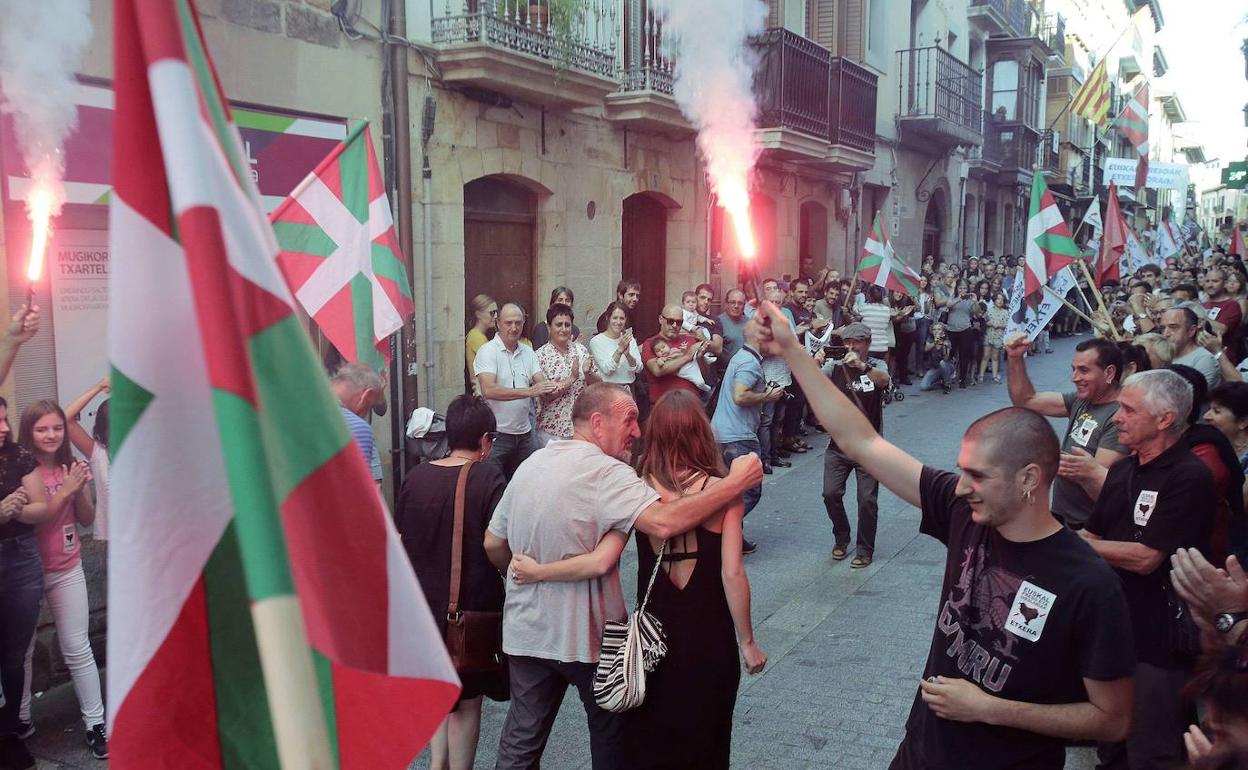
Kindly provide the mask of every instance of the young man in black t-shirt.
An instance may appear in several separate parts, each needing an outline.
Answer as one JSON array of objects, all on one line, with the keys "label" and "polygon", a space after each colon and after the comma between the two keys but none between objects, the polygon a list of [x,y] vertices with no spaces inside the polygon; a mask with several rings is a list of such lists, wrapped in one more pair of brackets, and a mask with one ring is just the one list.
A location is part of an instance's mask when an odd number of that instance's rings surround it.
[{"label": "young man in black t-shirt", "polygon": [[1126,603],[1114,572],[1073,532],[1063,527],[1049,512],[1047,491],[1058,467],[1058,439],[1045,419],[1033,411],[1010,407],[982,417],[967,430],[958,458],[961,475],[931,469],[883,439],[854,405],[823,376],[813,359],[806,354],[778,309],[766,303],[762,312],[774,322],[763,333],[767,353],[784,356],[818,416],[841,451],[897,495],[922,509],[922,531],[946,543],[948,553],[936,629],[903,741],[891,766],[896,770],[981,770],[996,769],[1057,770],[1064,766],[1066,740],[1120,740],[1126,733],[1130,718],[1134,655]]},{"label": "young man in black t-shirt", "polygon": [[1166,370],[1151,370],[1128,377],[1119,396],[1119,408],[1114,417],[1120,440],[1134,452],[1109,470],[1083,537],[1120,576],[1129,609],[1138,657],[1133,725],[1124,745],[1100,747],[1100,767],[1109,769],[1177,766],[1185,760],[1183,735],[1190,718],[1180,693],[1191,675],[1194,659],[1172,643],[1168,556],[1181,548],[1196,548],[1207,554],[1215,509],[1213,476],[1206,465],[1190,451],[1184,433],[1192,403],[1192,389],[1180,375]]}]

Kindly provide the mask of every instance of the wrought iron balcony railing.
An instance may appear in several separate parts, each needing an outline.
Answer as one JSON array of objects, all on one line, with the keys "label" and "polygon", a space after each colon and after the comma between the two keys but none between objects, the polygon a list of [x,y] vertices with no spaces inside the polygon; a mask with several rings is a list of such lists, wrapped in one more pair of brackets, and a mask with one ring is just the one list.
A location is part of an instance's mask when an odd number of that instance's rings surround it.
[{"label": "wrought iron balcony railing", "polygon": [[982,74],[978,72],[943,48],[933,47],[899,50],[899,112],[901,118],[938,118],[977,133],[981,131],[982,97]]},{"label": "wrought iron balcony railing", "polygon": [[620,68],[621,91],[655,91],[669,95],[673,93],[674,64],[668,39],[660,20],[647,8],[634,13],[635,4],[625,3],[624,45],[621,51]]},{"label": "wrought iron balcony railing", "polygon": [[783,28],[772,28],[752,40],[759,57],[754,86],[759,110],[758,125],[764,128],[778,127],[795,129],[835,144],[843,145],[867,152],[874,152],[876,107],[878,90],[876,74],[847,59],[832,56],[830,52],[813,41]]},{"label": "wrought iron balcony railing", "polygon": [[477,42],[548,60],[555,66],[572,68],[611,78],[616,74],[617,3],[612,0],[433,0],[432,38],[436,45]]}]

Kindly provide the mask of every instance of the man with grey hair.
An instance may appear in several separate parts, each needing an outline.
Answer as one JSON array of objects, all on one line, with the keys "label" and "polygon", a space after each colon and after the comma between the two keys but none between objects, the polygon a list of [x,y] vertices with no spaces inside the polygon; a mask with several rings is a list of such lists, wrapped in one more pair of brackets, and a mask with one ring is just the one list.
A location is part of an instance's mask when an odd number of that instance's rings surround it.
[{"label": "man with grey hair", "polygon": [[1192,673],[1195,651],[1176,643],[1174,608],[1168,578],[1167,556],[1182,548],[1196,548],[1207,554],[1215,507],[1213,478],[1207,466],[1191,452],[1184,434],[1193,398],[1191,387],[1181,376],[1170,370],[1149,370],[1128,377],[1118,397],[1119,407],[1114,416],[1120,442],[1133,452],[1108,470],[1090,520],[1079,534],[1118,573],[1128,603],[1138,660],[1133,723],[1125,743],[1100,746],[1100,768],[1145,768],[1177,766],[1185,760],[1183,734],[1189,721],[1180,693]]},{"label": "man with grey hair", "polygon": [[367,416],[371,413],[385,414],[385,398],[384,381],[379,374],[367,365],[359,363],[343,363],[331,378],[331,387],[340,404],[343,415],[352,436],[370,467],[371,476],[379,486],[382,480],[382,470],[379,452]]}]

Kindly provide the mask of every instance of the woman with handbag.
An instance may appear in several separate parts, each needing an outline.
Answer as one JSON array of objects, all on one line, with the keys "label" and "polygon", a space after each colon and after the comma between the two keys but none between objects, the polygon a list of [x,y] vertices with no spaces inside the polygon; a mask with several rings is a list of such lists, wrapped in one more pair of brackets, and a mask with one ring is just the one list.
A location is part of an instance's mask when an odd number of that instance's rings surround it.
[{"label": "woman with handbag", "polygon": [[481,397],[462,395],[452,401],[446,413],[446,435],[451,453],[447,458],[417,465],[408,473],[396,504],[395,523],[434,618],[447,641],[463,686],[458,704],[431,739],[432,770],[465,770],[473,767],[480,727],[482,695],[499,701],[508,699],[507,673],[501,662],[501,615],[505,598],[502,578],[488,560],[483,545],[485,530],[506,485],[503,475],[495,466],[483,462],[491,451],[496,425],[494,415]]},{"label": "woman with handbag", "polygon": [[[633,770],[722,770],[729,767],[732,720],[742,663],[750,675],[762,671],[767,659],[754,638],[750,615],[750,590],[742,558],[743,503],[739,499],[701,526],[663,542],[637,532],[638,560],[638,600],[650,592],[646,610],[660,623],[665,638],[666,654],[645,681],[645,701],[626,715],[626,766]],[[726,475],[719,448],[699,399],[688,391],[672,391],[653,406],[645,431],[639,473],[666,500],[700,492]],[[547,580],[555,573],[572,580],[567,568],[575,561],[586,570],[601,569],[593,553],[541,566],[524,555],[512,558],[512,580]]]}]

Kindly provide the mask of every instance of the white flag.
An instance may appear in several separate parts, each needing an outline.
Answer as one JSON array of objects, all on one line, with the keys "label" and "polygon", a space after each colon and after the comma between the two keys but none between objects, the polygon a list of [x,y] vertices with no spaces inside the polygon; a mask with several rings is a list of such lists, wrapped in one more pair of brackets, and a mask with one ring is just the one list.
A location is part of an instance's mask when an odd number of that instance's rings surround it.
[{"label": "white flag", "polygon": [[1085,226],[1089,226],[1093,228],[1095,234],[1095,238],[1099,239],[1103,231],[1103,224],[1099,200],[1093,197],[1081,222],[1080,227]]},{"label": "white flag", "polygon": [[1006,340],[1016,332],[1021,332],[1032,339],[1044,329],[1059,309],[1063,306],[1059,298],[1065,298],[1067,294],[1077,283],[1070,266],[1066,266],[1055,275],[1048,284],[1054,292],[1044,291],[1037,309],[1022,302],[1023,291],[1012,291],[1009,309],[1009,318],[1005,332]]}]

